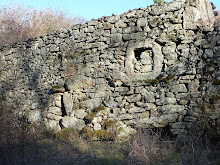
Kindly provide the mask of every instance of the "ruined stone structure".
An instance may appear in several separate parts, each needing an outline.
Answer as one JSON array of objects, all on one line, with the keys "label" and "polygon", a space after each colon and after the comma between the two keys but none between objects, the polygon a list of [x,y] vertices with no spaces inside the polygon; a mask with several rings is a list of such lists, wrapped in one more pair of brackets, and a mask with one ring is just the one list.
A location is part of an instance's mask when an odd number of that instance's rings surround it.
[{"label": "ruined stone structure", "polygon": [[95,131],[100,130],[108,131],[106,121],[114,121],[118,129],[124,128],[117,136],[122,137],[135,132],[136,127],[163,127],[168,126],[173,134],[186,134],[197,123],[204,120],[216,127],[220,125],[220,107],[220,90],[219,86],[220,82],[219,62],[220,54],[220,21],[215,21],[211,5],[208,0],[176,0],[169,3],[156,4],[148,7],[131,10],[121,15],[115,15],[98,19],[79,25],[75,25],[71,29],[58,31],[56,33],[7,46],[1,49],[0,62],[0,87],[3,101],[13,103],[15,109],[19,109],[20,113],[27,116],[29,122],[43,121],[47,129],[58,130],[71,127],[81,130],[85,127]]}]

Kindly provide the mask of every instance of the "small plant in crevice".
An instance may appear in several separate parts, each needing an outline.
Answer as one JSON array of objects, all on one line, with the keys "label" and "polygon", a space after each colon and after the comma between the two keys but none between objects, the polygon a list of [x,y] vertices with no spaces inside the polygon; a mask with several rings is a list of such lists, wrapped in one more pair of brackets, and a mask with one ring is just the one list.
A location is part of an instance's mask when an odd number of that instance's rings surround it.
[{"label": "small plant in crevice", "polygon": [[103,111],[101,110],[105,110],[105,107],[104,106],[100,106],[98,107],[97,107],[93,109],[92,109],[91,113],[87,115],[84,119],[86,123],[87,124],[91,123],[94,118],[98,112]]}]

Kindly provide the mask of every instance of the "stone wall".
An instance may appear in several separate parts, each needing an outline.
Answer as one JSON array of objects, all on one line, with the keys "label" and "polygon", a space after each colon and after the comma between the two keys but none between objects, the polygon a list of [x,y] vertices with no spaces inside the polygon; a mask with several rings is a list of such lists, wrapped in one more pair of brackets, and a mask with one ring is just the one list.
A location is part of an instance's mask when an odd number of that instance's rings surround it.
[{"label": "stone wall", "polygon": [[47,129],[58,130],[71,127],[81,130],[86,127],[94,131],[102,130],[109,131],[106,123],[113,120],[118,129],[123,128],[123,133],[118,133],[119,137],[135,132],[134,128],[141,127],[169,127],[173,134],[186,134],[196,123],[207,122],[214,126],[219,126],[219,88],[220,74],[219,70],[220,38],[219,20],[214,23],[214,15],[211,11],[211,5],[208,0],[189,1],[185,0],[177,0],[169,3],[156,4],[148,7],[131,10],[121,15],[115,15],[94,20],[81,25],[75,25],[70,29],[9,46],[4,47],[1,52],[0,87],[5,100],[12,103],[19,101],[19,107],[15,107],[28,116],[29,122],[43,121]]}]

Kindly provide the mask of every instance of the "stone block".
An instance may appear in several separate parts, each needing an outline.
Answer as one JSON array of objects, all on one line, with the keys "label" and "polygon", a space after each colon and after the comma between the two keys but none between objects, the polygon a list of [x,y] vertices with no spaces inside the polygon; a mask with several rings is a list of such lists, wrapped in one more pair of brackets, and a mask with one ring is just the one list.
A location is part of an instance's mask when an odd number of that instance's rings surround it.
[{"label": "stone block", "polygon": [[93,131],[101,130],[101,124],[97,123],[94,123],[93,129],[95,130]]},{"label": "stone block", "polygon": [[73,101],[72,94],[71,93],[65,92],[63,95],[63,102],[66,113],[66,114],[70,116],[73,110]]},{"label": "stone block", "polygon": [[52,120],[60,121],[62,118],[63,117],[52,113],[47,113],[46,118]]},{"label": "stone block", "polygon": [[186,111],[184,108],[184,106],[178,105],[163,105],[160,109],[161,112],[163,112],[163,114],[171,114],[176,113],[183,114],[184,113],[185,115]]},{"label": "stone block", "polygon": [[137,102],[141,100],[141,95],[139,94],[134,94],[132,95],[127,97],[127,101],[130,103],[132,103]]},{"label": "stone block", "polygon": [[56,132],[60,131],[61,129],[60,124],[59,126],[59,121],[51,120],[46,120],[44,123],[47,130],[52,130]]},{"label": "stone block", "polygon": [[80,131],[81,130],[85,127],[85,122],[83,120],[79,119],[78,119],[75,117],[66,116],[62,118],[61,123],[64,128],[74,128]]},{"label": "stone block", "polygon": [[61,116],[62,115],[62,111],[61,108],[57,107],[51,107],[48,109],[48,113],[50,113]]},{"label": "stone block", "polygon": [[28,116],[28,122],[30,123],[39,122],[43,119],[42,118],[41,110],[37,109],[39,110],[33,110],[29,111]]},{"label": "stone block", "polygon": [[177,84],[179,85],[172,86],[171,91],[172,92],[185,93],[188,91],[185,85],[186,84]]},{"label": "stone block", "polygon": [[130,113],[138,113],[146,111],[144,108],[136,107],[131,107],[133,108],[129,108],[128,111]]},{"label": "stone block", "polygon": [[164,124],[173,123],[177,121],[178,115],[176,114],[170,114],[166,115],[162,115],[159,119],[159,123],[161,124]]},{"label": "stone block", "polygon": [[134,119],[135,118],[134,115],[130,114],[122,114],[116,117],[117,120],[125,120]]},{"label": "stone block", "polygon": [[74,114],[77,118],[82,119],[89,114],[84,110],[82,109],[78,109],[80,110],[76,110]]}]

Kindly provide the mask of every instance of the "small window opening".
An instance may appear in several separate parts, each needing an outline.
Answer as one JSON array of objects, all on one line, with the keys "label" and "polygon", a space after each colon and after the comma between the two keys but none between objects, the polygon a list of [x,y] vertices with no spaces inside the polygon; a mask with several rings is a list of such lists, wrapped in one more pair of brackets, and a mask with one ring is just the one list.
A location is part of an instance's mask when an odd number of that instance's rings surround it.
[{"label": "small window opening", "polygon": [[148,49],[143,48],[139,48],[139,49],[134,50],[135,58],[138,60],[136,61],[140,61],[141,57],[141,53],[147,50]]}]

